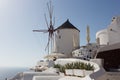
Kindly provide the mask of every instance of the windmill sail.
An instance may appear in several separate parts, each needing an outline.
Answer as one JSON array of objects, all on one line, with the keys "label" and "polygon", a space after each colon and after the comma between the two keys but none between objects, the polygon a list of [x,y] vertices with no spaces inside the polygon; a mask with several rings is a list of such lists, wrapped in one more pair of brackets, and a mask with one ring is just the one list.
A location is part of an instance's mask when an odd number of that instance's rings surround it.
[{"label": "windmill sail", "polygon": [[[52,51],[53,42],[52,42],[54,38],[54,32],[55,32],[54,25],[55,24],[55,20],[53,20],[53,6],[52,6],[51,1],[49,3],[47,3],[47,8],[48,8],[49,18],[50,18],[49,24],[47,20],[46,14],[44,15],[45,16],[45,21],[48,29],[47,30],[33,30],[33,32],[43,32],[43,33],[48,33],[48,42],[46,47],[45,50],[48,48],[48,54],[49,54],[49,45],[50,45],[50,41],[51,41],[51,51]],[[54,21],[54,24],[52,23]],[[55,18],[54,19],[55,19]]]}]

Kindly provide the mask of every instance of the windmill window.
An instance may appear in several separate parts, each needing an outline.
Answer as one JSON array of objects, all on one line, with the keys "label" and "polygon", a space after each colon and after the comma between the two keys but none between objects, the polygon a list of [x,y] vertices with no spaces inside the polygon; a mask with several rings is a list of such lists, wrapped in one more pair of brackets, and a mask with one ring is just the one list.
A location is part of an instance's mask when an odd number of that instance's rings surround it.
[{"label": "windmill window", "polygon": [[61,39],[61,36],[59,34],[59,39]]},{"label": "windmill window", "polygon": [[110,31],[113,31],[113,29],[110,29]]},{"label": "windmill window", "polygon": [[57,33],[59,33],[59,30],[57,30]]}]

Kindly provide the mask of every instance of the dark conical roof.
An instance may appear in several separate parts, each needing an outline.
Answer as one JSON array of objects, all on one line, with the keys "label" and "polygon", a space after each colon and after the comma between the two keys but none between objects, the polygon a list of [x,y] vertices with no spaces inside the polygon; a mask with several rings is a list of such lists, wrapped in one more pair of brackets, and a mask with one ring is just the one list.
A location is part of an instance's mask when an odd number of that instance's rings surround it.
[{"label": "dark conical roof", "polygon": [[75,29],[79,31],[81,31],[75,27],[75,26],[70,23],[68,19],[66,19],[68,20],[56,29],[56,30],[61,29]]}]

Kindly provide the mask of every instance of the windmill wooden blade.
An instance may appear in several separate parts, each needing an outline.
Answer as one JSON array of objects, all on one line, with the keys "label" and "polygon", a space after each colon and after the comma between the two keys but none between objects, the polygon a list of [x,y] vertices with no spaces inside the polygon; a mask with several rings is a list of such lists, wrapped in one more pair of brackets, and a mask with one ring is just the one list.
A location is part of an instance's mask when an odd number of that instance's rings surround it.
[{"label": "windmill wooden blade", "polygon": [[48,41],[47,45],[45,49],[45,51],[48,47],[49,48],[50,37],[50,33],[49,32]]},{"label": "windmill wooden blade", "polygon": [[33,30],[33,32],[45,32],[45,33],[49,31],[47,30]]},{"label": "windmill wooden blade", "polygon": [[55,16],[53,20],[54,21],[53,24],[54,27],[55,25]]},{"label": "windmill wooden blade", "polygon": [[48,20],[47,22],[46,14],[44,14],[46,23],[49,30]]},{"label": "windmill wooden blade", "polygon": [[47,2],[47,6],[49,14],[50,20],[51,18],[51,3],[50,1],[50,6]]},{"label": "windmill wooden blade", "polygon": [[50,21],[50,25],[52,25],[52,20],[53,10],[53,6],[51,4],[51,0],[49,4],[47,3],[48,10],[49,14]]}]

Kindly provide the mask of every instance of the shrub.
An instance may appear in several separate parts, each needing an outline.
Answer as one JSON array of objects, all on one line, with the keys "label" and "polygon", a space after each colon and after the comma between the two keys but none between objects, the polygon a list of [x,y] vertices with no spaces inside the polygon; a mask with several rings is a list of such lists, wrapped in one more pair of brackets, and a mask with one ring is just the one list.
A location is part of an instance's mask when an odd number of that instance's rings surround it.
[{"label": "shrub", "polygon": [[59,64],[54,64],[54,68],[60,68],[61,65]]},{"label": "shrub", "polygon": [[79,69],[85,69],[85,63],[81,63],[79,67]]},{"label": "shrub", "polygon": [[61,72],[65,73],[65,69],[81,69],[90,70],[94,70],[94,66],[89,63],[77,62],[73,62],[75,63],[68,63],[63,66],[59,64],[55,64],[54,67],[55,68],[59,68],[60,72]]},{"label": "shrub", "polygon": [[89,63],[87,65],[86,63],[85,70],[94,70],[94,66]]},{"label": "shrub", "polygon": [[59,71],[63,73],[65,73],[65,66],[63,66],[59,64],[55,64],[54,67],[55,68],[59,68]]},{"label": "shrub", "polygon": [[74,69],[81,69],[81,62],[75,62],[74,65]]},{"label": "shrub", "polygon": [[65,69],[81,69],[90,70],[94,70],[94,66],[89,63],[77,62],[73,62],[75,63],[68,63],[65,65]]},{"label": "shrub", "polygon": [[74,63],[67,63],[65,66],[66,69],[73,69],[74,67]]},{"label": "shrub", "polygon": [[59,69],[61,71],[59,72],[65,73],[65,68],[66,70],[65,66],[63,66],[61,65]]}]

